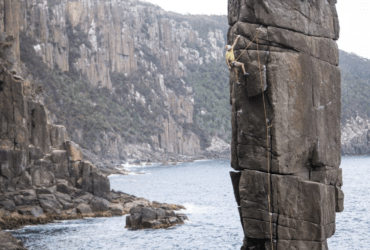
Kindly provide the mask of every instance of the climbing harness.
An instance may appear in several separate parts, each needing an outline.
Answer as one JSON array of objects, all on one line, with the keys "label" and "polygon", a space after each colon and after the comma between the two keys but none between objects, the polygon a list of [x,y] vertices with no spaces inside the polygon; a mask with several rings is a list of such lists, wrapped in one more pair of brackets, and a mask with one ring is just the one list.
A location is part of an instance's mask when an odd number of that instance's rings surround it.
[{"label": "climbing harness", "polygon": [[271,202],[271,188],[270,183],[271,179],[270,168],[270,153],[269,149],[270,145],[269,140],[269,134],[270,130],[273,125],[274,124],[270,125],[269,124],[267,116],[266,103],[265,99],[263,83],[262,76],[261,63],[259,49],[259,43],[258,36],[262,26],[261,26],[254,37],[247,46],[237,58],[236,60],[238,60],[254,41],[256,41],[257,49],[258,64],[259,70],[260,81],[262,97],[263,101],[264,113],[266,128],[266,138],[267,160],[267,164],[268,186],[268,190],[269,220],[270,237],[271,243],[271,249],[274,250],[273,240],[272,229],[272,223]]}]

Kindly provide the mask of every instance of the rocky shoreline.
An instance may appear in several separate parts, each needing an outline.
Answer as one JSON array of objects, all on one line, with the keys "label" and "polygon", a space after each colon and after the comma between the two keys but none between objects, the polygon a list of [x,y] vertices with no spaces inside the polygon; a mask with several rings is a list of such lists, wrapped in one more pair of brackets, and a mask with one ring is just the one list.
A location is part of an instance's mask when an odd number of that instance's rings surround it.
[{"label": "rocky shoreline", "polygon": [[198,160],[221,159],[231,159],[230,146],[224,142],[227,146],[222,149],[215,147],[213,143],[209,149],[203,150],[200,154],[192,156],[182,155],[169,153],[159,152],[145,152],[140,152],[140,155],[132,155],[130,159],[123,159],[101,158],[95,155],[87,150],[81,149],[85,158],[91,162],[99,168],[101,172],[108,175],[115,174],[119,174],[126,175],[131,172],[121,166],[126,165],[143,166],[145,165],[149,166],[154,164],[171,165],[176,165],[183,162],[193,162]]},{"label": "rocky shoreline", "polygon": [[[171,210],[185,209],[181,205],[158,203],[153,203],[146,199],[124,193],[111,190],[108,176],[112,171],[105,173],[92,163],[85,159],[80,146],[68,139],[68,135],[64,126],[51,124],[45,106],[33,99],[28,91],[26,83],[12,70],[8,70],[9,65],[0,60],[1,83],[0,98],[0,108],[2,117],[0,121],[0,230],[10,230],[19,228],[26,225],[33,225],[50,223],[56,220],[66,220],[81,219],[85,217],[102,217],[121,216],[129,213],[132,207],[152,208],[161,207]],[[5,232],[1,231],[4,236],[0,241],[2,249],[24,249],[19,242]],[[116,171],[115,173],[125,174],[125,171]]]},{"label": "rocky shoreline", "polygon": [[[183,224],[187,217],[185,214],[175,214],[175,211],[186,209],[180,205],[155,202],[151,202],[143,198],[138,197],[120,192],[112,191],[109,196],[110,201],[100,198],[92,197],[92,195],[86,194],[72,199],[77,205],[71,209],[63,210],[60,214],[54,213],[43,213],[42,207],[36,206],[14,206],[12,202],[0,203],[4,206],[0,210],[0,250],[21,250],[28,249],[23,246],[22,241],[17,239],[9,232],[1,231],[2,230],[11,230],[18,229],[27,225],[35,225],[51,223],[57,220],[71,220],[82,219],[86,217],[105,217],[122,216],[131,212],[131,214],[137,216],[134,211],[163,211],[163,216],[158,220],[150,220],[144,216],[139,215],[139,220],[136,220],[141,225],[135,226],[135,220],[129,220],[133,217],[129,215],[127,221],[133,222],[126,225],[126,228],[139,229],[152,229],[167,228],[179,224]],[[57,192],[54,196],[67,198],[67,196]],[[165,215],[169,215],[168,219]]]},{"label": "rocky shoreline", "polygon": [[24,247],[22,241],[15,238],[10,232],[0,231],[0,250],[24,250],[28,249]]},{"label": "rocky shoreline", "polygon": [[[106,197],[107,199],[95,197],[89,193],[76,193],[71,196],[58,192],[47,194],[41,194],[34,196],[33,190],[21,191],[27,197],[29,205],[16,206],[12,200],[0,201],[0,206],[3,206],[0,210],[0,230],[11,230],[18,229],[23,226],[51,223],[56,220],[68,220],[81,219],[87,217],[103,217],[122,216],[128,214],[133,207],[147,208],[151,208],[155,209],[160,208],[167,210],[181,210],[186,208],[180,205],[155,202],[150,202],[149,200],[131,195],[121,192],[117,192],[113,191]],[[5,193],[6,197],[17,195],[13,193]],[[49,212],[44,212],[46,205],[50,205],[45,209],[49,209]],[[53,203],[54,196],[56,200],[54,205]],[[49,200],[45,200],[45,197],[49,197]],[[64,205],[62,209],[61,204]]]}]

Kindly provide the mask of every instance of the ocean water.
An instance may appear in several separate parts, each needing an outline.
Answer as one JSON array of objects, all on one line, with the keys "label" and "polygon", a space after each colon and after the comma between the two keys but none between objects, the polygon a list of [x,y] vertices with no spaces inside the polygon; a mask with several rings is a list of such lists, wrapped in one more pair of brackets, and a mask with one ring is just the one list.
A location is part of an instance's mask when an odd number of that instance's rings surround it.
[{"label": "ocean water", "polygon": [[[112,176],[110,180],[113,189],[162,202],[182,204],[187,207],[186,213],[190,220],[184,224],[168,229],[132,231],[125,228],[125,217],[99,218],[91,218],[73,221],[63,221],[46,225],[30,226],[12,232],[16,237],[23,240],[29,249],[66,249],[70,250],[85,249],[106,249],[110,250],[127,249],[240,249],[243,238],[242,230],[229,176],[230,164],[228,160],[211,160],[188,163],[182,163],[175,166],[164,166],[160,165],[140,167],[132,167],[130,171],[146,173],[142,174],[123,176]],[[328,240],[330,250],[369,249],[370,221],[369,210],[370,186],[370,157],[346,157],[341,160],[344,175],[345,211],[341,214],[337,214],[337,234]]]},{"label": "ocean water", "polygon": [[344,212],[336,214],[336,233],[328,240],[329,250],[370,250],[370,157],[366,156],[367,157],[343,157],[341,166],[343,170],[343,185],[342,189],[345,195],[344,200]]}]

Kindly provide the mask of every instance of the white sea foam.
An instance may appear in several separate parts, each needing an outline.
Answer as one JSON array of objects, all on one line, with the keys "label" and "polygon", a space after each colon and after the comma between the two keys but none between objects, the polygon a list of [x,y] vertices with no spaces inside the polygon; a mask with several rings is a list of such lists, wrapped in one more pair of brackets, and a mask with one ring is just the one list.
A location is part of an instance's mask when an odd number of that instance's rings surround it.
[{"label": "white sea foam", "polygon": [[182,212],[188,214],[206,214],[215,209],[215,207],[211,206],[206,206],[198,205],[191,203],[185,203],[184,205],[186,209],[187,210],[179,210]]},{"label": "white sea foam", "polygon": [[195,160],[194,162],[203,162],[212,161],[212,159],[203,159],[199,160]]},{"label": "white sea foam", "polygon": [[[123,169],[140,168],[148,168],[158,166],[162,165],[159,163],[150,163],[150,165],[147,165],[147,163],[138,164],[134,164],[126,163],[125,164],[121,164],[122,167],[123,167]],[[122,168],[121,169],[119,170],[122,170]]]}]

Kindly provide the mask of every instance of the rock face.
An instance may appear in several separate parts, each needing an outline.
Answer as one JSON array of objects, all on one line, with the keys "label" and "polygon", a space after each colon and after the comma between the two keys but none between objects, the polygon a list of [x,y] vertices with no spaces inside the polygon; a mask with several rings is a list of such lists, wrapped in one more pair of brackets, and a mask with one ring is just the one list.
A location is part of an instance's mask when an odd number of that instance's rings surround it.
[{"label": "rock face", "polygon": [[341,140],[342,146],[341,150],[343,155],[370,155],[370,122],[358,116],[356,118],[352,118],[346,121],[346,124],[342,126],[342,136]]},{"label": "rock face", "polygon": [[[110,180],[95,165],[84,159],[80,146],[69,139],[64,126],[52,124],[49,113],[43,104],[39,102],[28,88],[28,83],[17,74],[16,70],[24,66],[19,61],[17,52],[19,47],[19,34],[0,31],[0,37],[5,37],[7,50],[15,53],[0,53],[0,229],[11,229],[28,224],[34,224],[51,222],[55,219],[69,219],[82,218],[86,216],[116,216],[128,213],[133,206],[149,207],[153,205],[150,201],[120,192],[110,191]],[[0,231],[0,248],[4,246],[4,249],[23,249],[17,241]],[[19,6],[19,1],[5,1],[6,20],[1,28],[8,30],[8,25],[15,25],[16,21],[12,22],[8,20],[8,4]],[[178,208],[177,204],[172,207]]]},{"label": "rock face", "polygon": [[[110,191],[110,183],[108,178],[89,162],[83,160],[81,151],[78,145],[68,140],[63,126],[59,126],[48,123],[45,107],[25,94],[24,88],[24,81],[18,79],[10,72],[6,66],[9,62],[2,59],[0,63],[1,80],[0,103],[0,202],[0,211],[17,212],[22,215],[31,216],[37,218],[45,213],[51,215],[60,215],[76,207],[79,212],[89,211],[91,198],[86,200],[79,198],[84,195],[88,195],[92,197],[103,197],[109,199]],[[18,46],[15,39],[12,46]]]},{"label": "rock face", "polygon": [[[101,158],[124,160],[129,157],[139,157],[139,154],[131,156],[129,139],[134,133],[141,137],[136,144],[149,145],[151,153],[156,152],[193,156],[200,154],[201,137],[195,133],[193,116],[195,107],[193,88],[182,79],[187,75],[187,65],[197,66],[216,60],[222,59],[222,48],[225,42],[225,29],[215,28],[191,24],[193,18],[166,12],[157,6],[139,1],[91,0],[60,0],[40,1],[32,0],[20,1],[0,0],[0,16],[4,16],[15,22],[6,21],[7,34],[15,37],[17,44],[26,45],[30,48],[23,48],[20,53],[19,46],[13,51],[16,56],[21,55],[22,61],[30,64],[30,80],[43,77],[33,69],[35,57],[42,60],[44,69],[59,71],[61,76],[74,76],[73,82],[80,78],[87,83],[90,92],[96,92],[100,96],[114,101],[108,112],[104,112],[101,117],[93,116],[91,110],[98,110],[108,103],[99,103],[95,95],[89,100],[86,96],[88,91],[81,91],[72,98],[84,103],[83,108],[76,104],[69,107],[77,110],[78,115],[67,112],[61,107],[68,99],[61,98],[62,94],[55,90],[56,83],[60,78],[46,82],[43,86],[47,96],[39,96],[44,102],[46,107],[55,114],[54,119],[66,126],[71,139]],[[145,116],[150,116],[150,120],[153,124],[146,130],[137,131],[136,125],[146,122]],[[98,126],[112,111],[115,121],[110,121],[102,128]],[[117,131],[121,127],[133,122],[129,130]],[[204,18],[205,21],[214,26],[213,18]],[[5,22],[0,19],[0,32]],[[7,11],[9,5],[14,11]]]},{"label": "rock face", "polygon": [[0,249],[9,250],[25,250],[27,249],[23,247],[23,243],[19,240],[15,239],[11,234],[12,233],[8,232],[0,231]]},{"label": "rock face", "polygon": [[[0,148],[0,162],[1,166],[0,179],[0,192],[13,192],[17,190],[28,189],[39,187],[47,187],[58,186],[58,190],[62,184],[71,189],[76,188],[79,180],[87,186],[86,190],[98,196],[103,196],[109,192],[109,179],[101,174],[97,168],[89,163],[84,161],[78,145],[70,141],[66,141],[66,137],[52,136],[51,131],[55,134],[64,134],[65,128],[48,123],[45,107],[41,104],[36,102],[24,94],[24,82],[16,79],[3,64],[0,64],[0,72],[3,72],[1,76],[0,107],[1,112],[0,129],[1,127]],[[59,149],[66,145],[66,149]]]},{"label": "rock face", "polygon": [[[229,23],[228,44],[232,44],[237,35],[242,35],[235,49],[236,56],[242,55],[239,60],[244,63],[250,75],[247,79],[243,79],[242,72],[230,74],[230,95],[232,107],[232,166],[237,172],[231,173],[235,196],[238,205],[245,238],[242,249],[328,249],[326,239],[335,234],[335,212],[343,211],[342,173],[340,168],[341,150],[340,114],[341,110],[341,80],[338,65],[338,48],[336,42],[339,36],[339,24],[334,1],[321,0],[315,1],[229,0]],[[243,51],[252,40],[247,52]],[[236,84],[238,78],[241,84]]]}]

